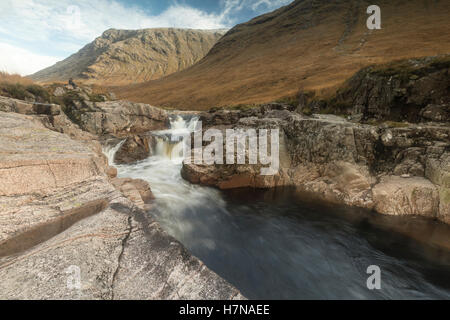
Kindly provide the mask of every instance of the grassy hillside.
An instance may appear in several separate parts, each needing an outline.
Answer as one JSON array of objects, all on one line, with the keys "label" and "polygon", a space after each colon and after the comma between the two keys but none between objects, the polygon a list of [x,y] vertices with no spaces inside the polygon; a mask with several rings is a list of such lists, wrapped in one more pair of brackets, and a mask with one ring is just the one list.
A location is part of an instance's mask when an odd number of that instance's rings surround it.
[{"label": "grassy hillside", "polygon": [[140,84],[114,88],[115,93],[121,98],[155,105],[185,109],[205,109],[215,106],[262,103],[293,95],[300,90],[314,90],[318,95],[330,93],[358,70],[366,66],[406,58],[450,53],[450,34],[448,30],[448,22],[450,18],[450,2],[441,0],[381,0],[376,3],[381,7],[382,30],[368,30],[366,26],[367,15],[366,10],[372,2],[360,0],[298,0],[287,6],[237,26],[231,30],[214,46],[206,57],[190,68],[161,79]]}]

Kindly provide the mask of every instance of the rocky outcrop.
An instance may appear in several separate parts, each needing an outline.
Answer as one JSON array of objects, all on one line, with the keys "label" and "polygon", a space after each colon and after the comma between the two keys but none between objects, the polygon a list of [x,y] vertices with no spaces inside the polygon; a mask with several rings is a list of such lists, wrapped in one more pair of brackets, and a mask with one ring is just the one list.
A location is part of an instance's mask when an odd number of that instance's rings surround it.
[{"label": "rocky outcrop", "polygon": [[0,96],[0,111],[9,112],[14,112],[29,115],[38,115],[42,118],[46,118],[49,126],[58,131],[73,135],[80,128],[85,131],[84,136],[91,135],[86,140],[93,139],[94,136],[109,135],[121,137],[144,133],[154,130],[159,130],[167,128],[169,124],[169,115],[165,110],[145,104],[134,103],[121,100],[96,102],[92,100],[92,96],[88,96],[84,89],[76,88],[80,90],[67,91],[60,105],[54,104],[34,103]]},{"label": "rocky outcrop", "polygon": [[[182,245],[164,232],[147,211],[152,199],[150,187],[145,181],[128,179],[113,179],[104,157],[83,140],[75,140],[66,135],[47,128],[44,123],[50,126],[47,116],[0,112],[0,299],[239,299],[243,298],[237,290],[206,267],[196,258],[190,255]],[[74,137],[83,135],[74,129]]]},{"label": "rocky outcrop", "polygon": [[282,186],[295,186],[329,201],[372,209],[383,214],[406,215],[422,215],[448,222],[448,178],[450,147],[450,125],[437,123],[401,124],[387,122],[379,125],[371,125],[351,122],[342,117],[331,115],[316,115],[309,117],[291,111],[284,105],[272,104],[249,110],[239,112],[222,110],[202,115],[207,130],[218,119],[216,127],[224,133],[226,128],[255,129],[265,129],[276,128],[280,129],[280,169],[274,176],[261,176],[260,171],[261,165],[201,165],[190,163],[183,163],[182,176],[189,181],[217,187],[223,189],[244,187],[267,188]]},{"label": "rocky outcrop", "polygon": [[450,118],[450,55],[443,55],[416,59],[401,60],[384,65],[370,66],[359,71],[345,83],[334,98],[326,100],[315,98],[312,94],[301,93],[299,100],[299,110],[305,114],[326,112],[348,116],[355,119],[366,121],[371,120],[421,122],[448,122]]},{"label": "rocky outcrop", "polygon": [[146,104],[142,104],[123,101],[110,101],[97,103],[88,104],[86,109],[84,106],[73,112],[77,115],[75,121],[82,129],[96,135],[105,135],[124,136],[148,132],[148,131],[165,129],[168,125],[168,115],[166,111]]}]

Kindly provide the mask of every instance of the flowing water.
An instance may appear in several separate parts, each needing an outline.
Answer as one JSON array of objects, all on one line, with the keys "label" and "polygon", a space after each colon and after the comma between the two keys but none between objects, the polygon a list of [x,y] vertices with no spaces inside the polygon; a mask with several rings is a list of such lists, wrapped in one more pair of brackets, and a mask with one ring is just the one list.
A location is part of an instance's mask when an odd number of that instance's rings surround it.
[{"label": "flowing water", "polygon": [[[224,192],[211,188],[193,185],[182,179],[180,173],[182,144],[171,135],[189,132],[195,127],[196,118],[186,119],[177,117],[172,120],[172,129],[153,133],[159,139],[153,156],[134,165],[117,165],[119,176],[144,179],[149,182],[156,197],[155,209],[151,212],[166,231],[182,243],[211,269],[234,285],[249,299],[403,299],[407,298],[428,299],[450,299],[450,251],[420,242],[425,236],[448,244],[449,226],[417,218],[384,217],[359,209],[327,205],[313,200],[293,189],[262,191],[244,189]],[[368,277],[367,268],[372,265],[380,266],[381,272],[381,290],[369,290],[366,285]],[[105,149],[111,164],[119,144]]]}]

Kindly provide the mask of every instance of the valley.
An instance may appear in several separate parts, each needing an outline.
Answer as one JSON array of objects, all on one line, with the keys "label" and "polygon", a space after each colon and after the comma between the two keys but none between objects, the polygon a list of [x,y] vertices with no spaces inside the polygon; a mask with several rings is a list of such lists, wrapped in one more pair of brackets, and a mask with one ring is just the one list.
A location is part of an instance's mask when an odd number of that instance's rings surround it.
[{"label": "valley", "polygon": [[[381,28],[367,29],[369,1],[296,0],[228,29],[151,28],[141,29],[108,29],[73,55],[27,77],[0,71],[0,299],[11,300],[53,299],[72,300],[388,300],[400,299],[437,300],[450,298],[450,39],[448,29],[450,3],[446,1],[379,1]],[[369,287],[370,270],[381,270],[380,286]],[[191,311],[211,315],[214,311],[205,307]],[[201,18],[217,17],[212,13]]]}]

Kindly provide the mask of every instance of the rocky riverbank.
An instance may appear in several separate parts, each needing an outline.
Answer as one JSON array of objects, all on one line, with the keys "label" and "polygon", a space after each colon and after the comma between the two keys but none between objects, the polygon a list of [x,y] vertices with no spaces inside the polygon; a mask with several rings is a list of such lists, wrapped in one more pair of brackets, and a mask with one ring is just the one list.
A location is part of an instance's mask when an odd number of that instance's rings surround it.
[{"label": "rocky riverbank", "polygon": [[355,75],[335,97],[326,101],[315,99],[313,95],[300,93],[298,106],[276,103],[235,111],[221,109],[203,113],[200,118],[204,130],[213,127],[224,131],[228,129],[280,129],[280,171],[274,176],[260,176],[260,166],[248,165],[208,165],[184,164],[181,175],[189,181],[225,189],[244,187],[267,188],[282,186],[295,186],[328,201],[371,209],[382,214],[397,215],[420,215],[450,223],[450,121],[449,65],[447,57],[402,61],[384,68],[367,68]]},{"label": "rocky riverbank", "polygon": [[[117,178],[117,170],[109,165],[102,151],[101,142],[110,139],[123,142],[115,156],[118,163],[130,163],[147,158],[155,147],[155,138],[147,132],[167,128],[170,117],[183,114],[167,111],[148,105],[116,100],[100,101],[83,89],[65,87],[54,94],[62,95],[64,104],[59,105],[0,97],[0,299],[244,299],[238,290],[210,270],[163,230],[150,214],[154,197],[148,183],[142,180]],[[330,101],[319,100],[308,93],[300,93],[297,104],[272,103],[238,110],[218,109],[196,114],[202,122],[204,129],[278,129],[280,133],[280,170],[273,176],[260,176],[261,165],[213,165],[183,164],[181,175],[190,182],[226,189],[246,187],[263,188],[293,186],[325,201],[366,208],[382,214],[423,216],[450,224],[450,113],[448,64],[434,59],[408,61],[414,66],[399,76],[386,70],[369,68],[357,73]],[[73,280],[74,270],[79,273],[80,287],[67,286],[69,280]]]},{"label": "rocky riverbank", "polygon": [[[164,232],[147,211],[151,209],[153,196],[150,187],[145,181],[115,178],[117,171],[108,166],[96,133],[110,133],[120,135],[124,132],[138,130],[143,126],[164,125],[164,111],[152,107],[140,106],[135,108],[124,102],[124,109],[101,107],[103,111],[93,112],[86,123],[96,123],[84,131],[70,121],[58,105],[37,104],[1,97],[0,105],[0,299],[243,299],[239,291],[208,269],[203,263],[193,256],[177,241]],[[76,283],[78,274],[80,287],[67,285]],[[149,110],[159,112],[157,116],[148,113]],[[98,126],[95,119],[103,119]]]},{"label": "rocky riverbank", "polygon": [[271,105],[256,111],[254,115],[225,111],[204,116],[207,124],[209,117],[230,118],[239,119],[232,124],[217,126],[224,130],[228,128],[252,129],[257,128],[276,128],[280,130],[280,172],[273,176],[260,176],[260,166],[246,165],[206,165],[184,164],[182,174],[189,181],[226,189],[244,187],[265,188],[292,185],[313,193],[326,200],[372,209],[380,213],[398,215],[422,215],[450,223],[449,200],[450,155],[449,148],[450,127],[446,125],[430,124],[413,124],[399,128],[385,124],[377,126],[354,123],[333,115],[322,115],[306,116],[290,111],[284,105]]}]

